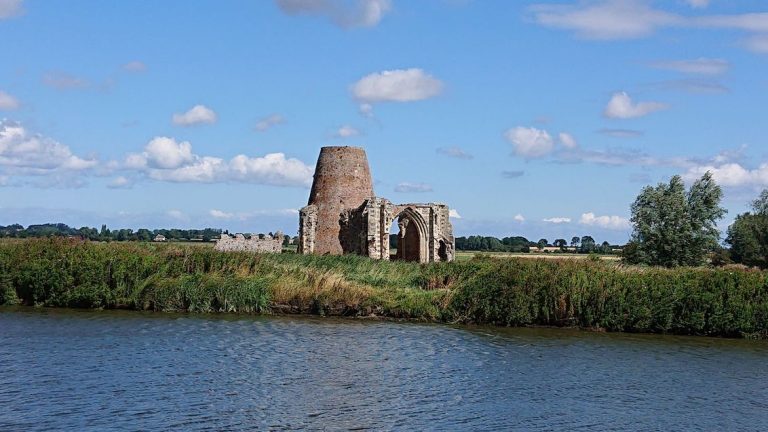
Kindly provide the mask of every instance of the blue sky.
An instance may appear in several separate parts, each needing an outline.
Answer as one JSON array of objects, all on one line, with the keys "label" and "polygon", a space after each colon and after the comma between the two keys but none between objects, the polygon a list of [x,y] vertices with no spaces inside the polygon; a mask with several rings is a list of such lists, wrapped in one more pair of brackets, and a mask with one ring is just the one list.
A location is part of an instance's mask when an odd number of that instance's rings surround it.
[{"label": "blue sky", "polygon": [[451,0],[418,1],[378,0],[177,1],[145,2],[0,0],[0,120],[0,224],[62,222],[75,226],[221,228],[244,232],[297,231],[297,209],[305,205],[318,148],[325,145],[355,145],[367,149],[377,194],[398,202],[445,202],[455,210],[455,234],[522,235],[532,239],[592,235],[599,241],[623,242],[629,238],[629,206],[642,187],[681,173],[688,182],[710,169],[725,190],[726,226],[768,182],[768,154],[765,100],[768,95],[768,10],[764,2],[715,0],[531,2]]}]

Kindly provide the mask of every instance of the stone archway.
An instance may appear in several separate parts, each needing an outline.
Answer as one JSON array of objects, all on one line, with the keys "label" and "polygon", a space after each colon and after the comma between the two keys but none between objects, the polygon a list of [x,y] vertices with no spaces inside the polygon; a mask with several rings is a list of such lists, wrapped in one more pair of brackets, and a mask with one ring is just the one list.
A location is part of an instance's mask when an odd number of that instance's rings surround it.
[{"label": "stone archway", "polygon": [[421,215],[411,207],[406,207],[401,210],[391,219],[393,223],[396,219],[399,232],[397,242],[397,254],[391,257],[397,260],[412,261],[424,263],[429,261],[428,244],[428,235],[426,222]]}]

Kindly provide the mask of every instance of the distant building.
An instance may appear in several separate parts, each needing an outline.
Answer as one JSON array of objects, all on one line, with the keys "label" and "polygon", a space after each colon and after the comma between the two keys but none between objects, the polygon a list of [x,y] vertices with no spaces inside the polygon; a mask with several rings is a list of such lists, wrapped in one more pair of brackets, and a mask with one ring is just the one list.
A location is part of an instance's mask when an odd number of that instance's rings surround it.
[{"label": "distant building", "polygon": [[160,234],[157,234],[153,240],[155,242],[165,242],[167,241],[166,237]]}]

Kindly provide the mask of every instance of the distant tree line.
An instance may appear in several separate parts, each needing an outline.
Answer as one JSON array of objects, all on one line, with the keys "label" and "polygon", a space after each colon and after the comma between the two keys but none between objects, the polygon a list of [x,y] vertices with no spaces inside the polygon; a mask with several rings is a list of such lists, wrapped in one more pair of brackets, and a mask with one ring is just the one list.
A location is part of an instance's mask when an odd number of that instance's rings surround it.
[{"label": "distant tree line", "polygon": [[499,239],[495,237],[483,236],[456,237],[455,242],[456,250],[473,251],[506,252],[517,252],[528,253],[534,250],[543,250],[548,247],[558,247],[560,252],[585,253],[602,253],[606,254],[613,253],[614,250],[621,247],[617,245],[612,245],[606,241],[600,244],[595,241],[593,237],[587,235],[582,237],[575,236],[571,239],[570,246],[565,239],[556,239],[551,243],[546,239],[542,238],[537,242],[533,242],[522,236],[506,237]]},{"label": "distant tree line", "polygon": [[0,226],[0,238],[25,238],[48,237],[77,237],[94,241],[151,241],[158,235],[162,235],[168,240],[210,241],[219,237],[225,230],[211,228],[199,229],[157,229],[153,230],[145,229],[119,229],[111,230],[104,225],[99,229],[88,227],[74,228],[62,223],[42,224],[30,225],[26,227],[16,224],[5,226]]}]

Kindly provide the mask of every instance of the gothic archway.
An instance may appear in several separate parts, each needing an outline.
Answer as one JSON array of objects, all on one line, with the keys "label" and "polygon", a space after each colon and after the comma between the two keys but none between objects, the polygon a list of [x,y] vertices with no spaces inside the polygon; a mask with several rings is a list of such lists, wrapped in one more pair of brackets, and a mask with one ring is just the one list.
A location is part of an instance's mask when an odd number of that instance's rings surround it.
[{"label": "gothic archway", "polygon": [[396,214],[392,219],[392,226],[396,220],[398,229],[397,240],[397,253],[391,256],[392,259],[408,261],[423,262],[429,262],[428,245],[427,247],[428,239],[427,224],[421,215],[411,207],[405,207]]}]

